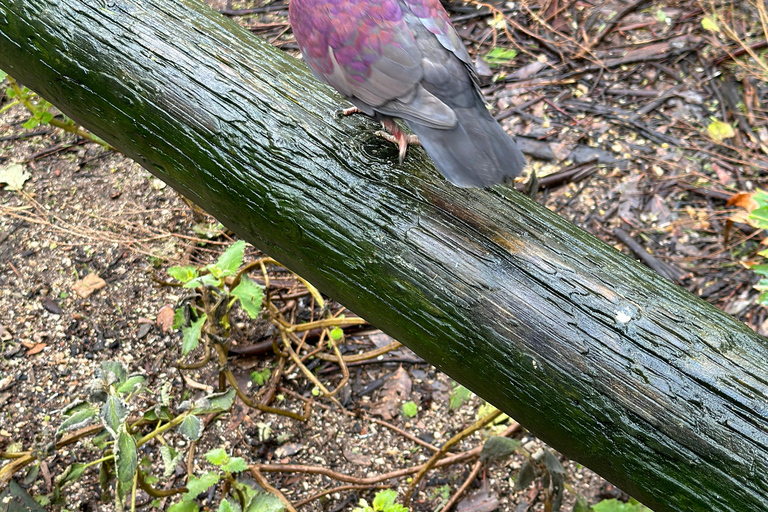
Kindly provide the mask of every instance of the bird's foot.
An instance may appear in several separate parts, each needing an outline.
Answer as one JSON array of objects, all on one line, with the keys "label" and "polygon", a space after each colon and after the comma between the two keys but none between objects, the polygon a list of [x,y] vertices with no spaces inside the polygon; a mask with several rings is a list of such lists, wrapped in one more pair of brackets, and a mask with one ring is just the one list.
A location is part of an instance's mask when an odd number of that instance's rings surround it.
[{"label": "bird's foot", "polygon": [[422,145],[416,135],[405,134],[396,123],[394,120],[386,119],[381,121],[387,132],[381,131],[377,131],[375,134],[389,141],[398,145],[399,151],[399,162],[402,163],[405,157],[408,145]]},{"label": "bird's foot", "polygon": [[338,118],[352,115],[360,113],[361,114],[365,114],[361,110],[354,106],[347,108],[338,110],[334,112],[334,117]]}]

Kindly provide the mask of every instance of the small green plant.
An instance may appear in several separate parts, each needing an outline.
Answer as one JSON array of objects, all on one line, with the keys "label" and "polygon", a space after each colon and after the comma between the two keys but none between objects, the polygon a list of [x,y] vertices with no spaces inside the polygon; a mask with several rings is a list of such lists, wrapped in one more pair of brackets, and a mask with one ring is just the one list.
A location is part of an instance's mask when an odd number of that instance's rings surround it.
[{"label": "small green plant", "polygon": [[363,499],[360,499],[359,506],[352,510],[354,512],[408,512],[409,509],[395,502],[397,495],[396,491],[390,489],[386,489],[376,493],[372,505],[369,505],[367,501]]},{"label": "small green plant", "polygon": [[449,409],[454,410],[458,409],[467,402],[470,398],[472,394],[470,390],[463,386],[456,383],[451,391],[449,401]]},{"label": "small green plant", "polygon": [[205,267],[200,271],[194,266],[176,266],[168,269],[169,275],[181,282],[184,288],[194,290],[175,311],[173,327],[182,330],[183,335],[182,348],[182,355],[187,356],[203,342],[206,355],[202,364],[197,363],[194,367],[200,367],[208,361],[212,344],[228,344],[233,307],[237,302],[251,319],[255,319],[260,313],[263,296],[263,288],[246,276],[241,268],[244,256],[245,242],[239,241],[230,246],[219,258],[216,262]]},{"label": "small green plant", "polygon": [[[92,461],[71,463],[56,479],[52,493],[35,498],[43,505],[61,502],[62,491],[93,466],[98,466],[103,501],[113,499],[117,510],[123,510],[127,502],[135,506],[137,488],[156,499],[189,491],[186,487],[159,489],[152,486],[160,479],[155,473],[160,472],[165,479],[170,477],[185,454],[176,452],[169,442],[174,435],[186,439],[188,447],[203,436],[204,425],[199,416],[221,413],[229,410],[234,402],[235,392],[213,393],[195,400],[173,403],[170,382],[164,383],[157,392],[147,389],[145,376],[137,373],[129,374],[121,362],[107,361],[102,363],[89,387],[87,399],[74,402],[62,410],[63,421],[56,432],[54,444],[45,439],[45,446],[18,453],[12,462],[0,468],[0,484],[8,481],[14,473],[30,465],[27,480],[31,483],[37,476],[40,464],[51,451],[82,441]],[[163,470],[158,471],[154,460],[162,460]],[[159,451],[159,457],[151,455],[152,451]],[[141,404],[151,404],[142,410]]]},{"label": "small green plant", "polygon": [[[729,218],[729,224],[736,222],[745,222],[758,229],[768,230],[768,192],[759,189],[753,193],[742,193],[734,195],[728,202],[728,206],[738,206],[744,209],[738,211]],[[763,306],[768,306],[768,248],[756,253],[759,258],[748,263],[749,268],[761,277],[755,287],[760,293],[756,302]]]},{"label": "small green plant", "polygon": [[66,116],[61,115],[61,119],[54,113],[52,104],[47,101],[26,87],[22,86],[4,72],[0,71],[0,82],[7,79],[9,85],[6,90],[6,96],[12,101],[0,109],[0,114],[17,105],[21,105],[27,109],[30,115],[29,119],[22,125],[25,129],[30,130],[42,124],[47,124],[79,136],[90,141],[95,142],[107,148],[111,148],[108,143],[97,136],[88,132]]},{"label": "small green plant", "polygon": [[187,486],[187,491],[182,497],[181,501],[169,507],[168,512],[197,512],[201,509],[195,500],[197,496],[207,491],[223,480],[222,495],[217,512],[282,512],[286,506],[273,494],[259,491],[246,481],[238,478],[238,474],[247,470],[248,466],[244,459],[237,457],[230,457],[221,447],[205,453],[205,458],[218,469],[204,473],[199,477],[191,476]]},{"label": "small green plant", "polygon": [[[236,305],[251,319],[256,319],[261,313],[264,294],[264,287],[247,277],[247,273],[255,268],[261,268],[260,261],[244,265],[245,241],[237,241],[224,251],[216,262],[199,269],[193,266],[176,266],[168,269],[169,275],[180,282],[181,287],[192,292],[183,298],[174,313],[173,329],[180,329],[182,334],[181,355],[178,365],[181,370],[198,369],[209,363],[214,356],[218,364],[219,384],[220,392],[229,386],[245,404],[263,411],[287,416],[305,422],[309,409],[307,405],[305,416],[256,402],[250,398],[238,383],[228,364],[228,354],[231,343],[232,316],[236,310]],[[251,373],[251,378],[257,386],[266,383],[271,374],[271,370]],[[183,360],[202,347],[203,354],[197,361],[189,363]],[[170,286],[174,283],[163,283]]]},{"label": "small green plant", "polygon": [[269,379],[271,375],[272,371],[270,368],[266,368],[259,371],[253,371],[250,375],[251,379],[256,386],[261,386],[265,384]]},{"label": "small green plant", "polygon": [[407,401],[402,406],[402,410],[404,417],[409,418],[413,418],[417,416],[418,412],[418,407],[416,403],[412,401]]}]

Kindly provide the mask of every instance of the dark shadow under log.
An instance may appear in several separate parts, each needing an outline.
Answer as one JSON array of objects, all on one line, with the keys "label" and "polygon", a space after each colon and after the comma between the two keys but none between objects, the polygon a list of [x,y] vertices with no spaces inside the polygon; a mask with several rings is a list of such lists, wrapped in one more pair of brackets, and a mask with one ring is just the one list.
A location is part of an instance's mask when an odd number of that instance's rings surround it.
[{"label": "dark shadow under log", "polygon": [[344,103],[312,78],[303,66],[193,0],[0,0],[0,68],[49,99],[66,113],[210,211],[233,230],[310,281],[521,422],[528,429],[566,455],[585,464],[657,511],[768,511],[768,374],[766,341],[729,316],[670,283],[525,197],[502,187],[487,191],[457,189],[440,179],[419,149],[411,150],[405,164],[397,167],[394,150],[372,135],[377,126],[360,118],[337,120],[331,114]]}]

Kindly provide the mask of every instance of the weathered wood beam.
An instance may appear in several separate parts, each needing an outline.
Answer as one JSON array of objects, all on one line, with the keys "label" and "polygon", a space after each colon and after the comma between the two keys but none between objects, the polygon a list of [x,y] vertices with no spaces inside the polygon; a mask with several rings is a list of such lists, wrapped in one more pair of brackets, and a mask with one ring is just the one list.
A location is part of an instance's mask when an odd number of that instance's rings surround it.
[{"label": "weathered wood beam", "polygon": [[331,114],[342,105],[336,95],[313,80],[302,65],[193,0],[0,0],[0,67],[57,105],[60,109],[210,211],[241,236],[290,267],[510,415],[567,456],[585,464],[657,511],[768,511],[768,348],[766,340],[724,313],[675,286],[529,199],[503,187],[487,191],[458,189],[441,180],[418,149],[412,150],[404,165],[395,165],[394,150],[373,136],[376,124],[357,118],[338,120]]}]

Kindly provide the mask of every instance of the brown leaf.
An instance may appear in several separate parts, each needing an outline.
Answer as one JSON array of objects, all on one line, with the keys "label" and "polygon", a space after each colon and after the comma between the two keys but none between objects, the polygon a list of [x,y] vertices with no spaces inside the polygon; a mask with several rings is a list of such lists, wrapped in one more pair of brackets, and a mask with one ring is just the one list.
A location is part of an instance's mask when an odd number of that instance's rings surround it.
[{"label": "brown leaf", "polygon": [[716,173],[718,177],[718,181],[724,186],[728,186],[733,180],[733,177],[724,169],[716,163],[712,163],[712,168]]},{"label": "brown leaf", "polygon": [[499,499],[494,495],[485,490],[478,490],[460,501],[456,507],[457,512],[492,512],[498,508],[500,504]]},{"label": "brown leaf", "polygon": [[76,282],[73,286],[75,293],[82,298],[86,298],[96,291],[107,286],[107,283],[95,273],[90,273],[81,280]]},{"label": "brown leaf", "polygon": [[48,345],[45,343],[36,343],[33,347],[28,350],[26,354],[27,356],[31,356],[39,353]]},{"label": "brown leaf", "polygon": [[155,322],[157,327],[160,328],[163,333],[167,333],[172,327],[174,318],[174,310],[172,306],[168,305],[164,305],[159,311]]},{"label": "brown leaf", "polygon": [[408,398],[411,392],[412,382],[408,373],[401,365],[391,378],[386,383],[383,388],[378,401],[371,410],[372,414],[380,416],[386,420],[392,420],[399,412],[399,402]]},{"label": "brown leaf", "polygon": [[753,199],[753,193],[741,192],[733,195],[727,202],[727,207],[736,206],[746,209],[749,213],[756,209],[759,208],[759,204]]},{"label": "brown leaf", "polygon": [[43,307],[50,312],[57,315],[62,315],[63,311],[59,305],[54,299],[47,295],[43,297],[42,296],[41,300]]},{"label": "brown leaf", "polygon": [[355,453],[352,448],[345,444],[342,448],[342,453],[345,459],[351,463],[363,466],[370,466],[371,462],[371,456],[364,455],[359,453]]}]

